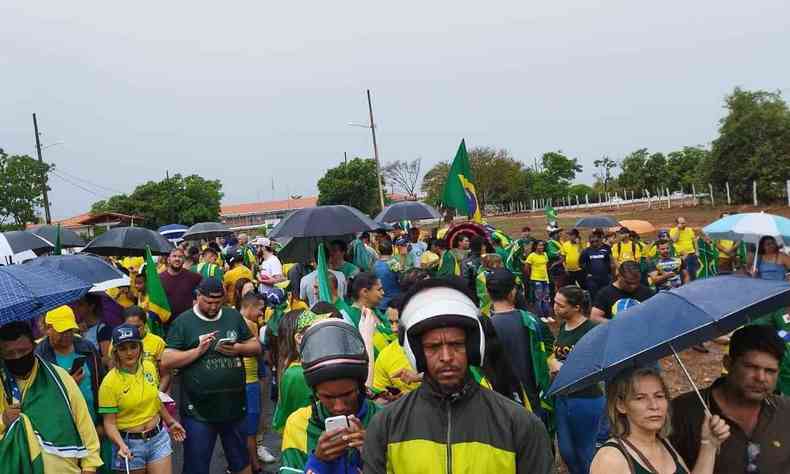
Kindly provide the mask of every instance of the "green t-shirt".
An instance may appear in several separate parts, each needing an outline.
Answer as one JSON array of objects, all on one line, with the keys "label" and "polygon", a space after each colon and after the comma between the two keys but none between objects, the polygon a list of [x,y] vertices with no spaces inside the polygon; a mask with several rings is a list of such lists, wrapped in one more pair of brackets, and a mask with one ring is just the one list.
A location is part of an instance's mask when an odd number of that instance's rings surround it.
[{"label": "green t-shirt", "polygon": [[[557,360],[564,363],[568,355],[573,349],[576,343],[588,332],[594,328],[596,324],[588,319],[583,324],[572,330],[566,330],[565,323],[561,324],[554,346],[554,355]],[[568,395],[573,398],[596,398],[604,395],[598,385],[591,385]]]},{"label": "green t-shirt", "polygon": [[[182,392],[181,414],[203,422],[225,422],[237,420],[245,416],[245,386],[244,369],[241,357],[227,357],[216,351],[216,343],[209,350],[189,365],[180,369]],[[167,348],[185,351],[198,346],[200,336],[217,331],[216,339],[230,338],[242,343],[253,337],[239,312],[232,308],[225,306],[215,320],[209,320],[197,314],[193,308],[180,315],[172,324],[167,336]]]}]

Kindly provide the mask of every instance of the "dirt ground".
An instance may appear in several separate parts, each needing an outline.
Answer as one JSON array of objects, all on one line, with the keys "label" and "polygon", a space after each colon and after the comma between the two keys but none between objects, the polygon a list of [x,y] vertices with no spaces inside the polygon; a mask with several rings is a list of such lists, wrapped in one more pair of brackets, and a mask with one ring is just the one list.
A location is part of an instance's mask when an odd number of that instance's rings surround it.
[{"label": "dirt ground", "polygon": [[[566,211],[558,209],[558,224],[563,228],[568,229],[573,227],[577,219],[584,216],[597,215],[608,215],[617,220],[635,219],[649,221],[657,229],[672,227],[676,218],[680,216],[685,218],[689,226],[699,229],[719,218],[722,212],[738,213],[747,212],[765,212],[790,217],[790,206],[768,206],[764,207],[744,206],[720,206],[712,207],[708,205],[692,206],[690,200],[683,205],[673,203],[672,208],[666,208],[665,202],[661,208],[656,208],[655,202],[651,208],[641,203],[635,206],[618,208],[576,209]],[[517,236],[523,226],[531,226],[534,236],[545,237],[546,220],[542,211],[523,214],[489,217],[488,222],[512,236]],[[654,235],[643,236],[648,239],[654,239]]]}]

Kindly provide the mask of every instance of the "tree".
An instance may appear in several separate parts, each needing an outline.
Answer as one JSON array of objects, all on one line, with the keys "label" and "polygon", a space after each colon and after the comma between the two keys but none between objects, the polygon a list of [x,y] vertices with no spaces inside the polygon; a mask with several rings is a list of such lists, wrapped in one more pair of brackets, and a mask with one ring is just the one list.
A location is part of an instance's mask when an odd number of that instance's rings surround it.
[{"label": "tree", "polygon": [[410,162],[398,160],[387,164],[381,170],[383,178],[396,187],[410,198],[416,200],[418,185],[420,177],[421,167],[421,158],[417,158]]},{"label": "tree", "polygon": [[481,209],[485,209],[487,204],[505,201],[509,198],[522,169],[522,164],[513,158],[506,149],[496,149],[489,147],[473,147],[469,152],[470,163],[474,177],[476,193]]},{"label": "tree", "polygon": [[629,190],[640,189],[644,189],[647,169],[646,166],[649,154],[647,149],[643,148],[635,151],[623,158],[620,164],[621,172],[617,179],[617,183],[620,188]]},{"label": "tree", "polygon": [[47,164],[43,164],[27,155],[8,155],[0,148],[0,191],[0,227],[9,228],[24,229],[26,224],[37,222],[35,209],[43,207],[44,203],[41,181],[53,167]]},{"label": "tree", "polygon": [[147,226],[154,228],[167,224],[178,223],[190,226],[198,222],[215,221],[219,220],[220,203],[223,195],[221,182],[217,180],[207,180],[197,175],[184,176],[177,174],[158,182],[150,181],[140,185],[129,195],[122,194],[113,196],[108,199],[94,203],[91,208],[91,213],[112,212],[142,216]]},{"label": "tree", "polygon": [[765,200],[775,200],[781,198],[785,182],[790,176],[790,111],[779,92],[749,91],[736,87],[731,95],[726,97],[725,104],[727,115],[720,120],[719,136],[713,143],[712,149],[700,167],[703,181],[707,181],[720,188],[729,181],[732,196],[736,201],[750,202],[752,192],[752,181],[756,179],[761,197]]},{"label": "tree", "polygon": [[381,210],[378,195],[376,162],[371,159],[355,158],[328,170],[323,177],[319,179],[317,184],[319,192],[318,205],[341,204],[352,206],[369,215],[374,215]]},{"label": "tree", "polygon": [[684,147],[682,150],[669,153],[665,168],[667,182],[673,184],[677,187],[681,187],[688,192],[692,189],[692,185],[698,185],[698,190],[702,190],[706,185],[698,171],[700,167],[707,159],[711,151],[696,147]]},{"label": "tree", "polygon": [[611,171],[613,169],[617,166],[616,162],[607,156],[604,156],[600,159],[594,161],[594,165],[599,171],[595,173],[595,177],[602,183],[603,187],[603,193],[606,194],[609,184],[612,180]]},{"label": "tree", "polygon": [[569,187],[568,191],[568,195],[573,196],[579,196],[580,203],[584,202],[584,197],[586,194],[590,198],[594,197],[595,191],[591,186],[584,184],[574,184]]},{"label": "tree", "polygon": [[569,158],[560,151],[543,153],[540,162],[540,167],[538,172],[535,177],[532,189],[537,197],[556,199],[568,196],[568,188],[578,172],[582,172],[582,167],[575,158],[573,159]]},{"label": "tree", "polygon": [[425,195],[425,202],[436,207],[440,206],[443,187],[450,169],[450,162],[444,161],[436,164],[427,172],[423,178],[421,186],[421,190]]}]

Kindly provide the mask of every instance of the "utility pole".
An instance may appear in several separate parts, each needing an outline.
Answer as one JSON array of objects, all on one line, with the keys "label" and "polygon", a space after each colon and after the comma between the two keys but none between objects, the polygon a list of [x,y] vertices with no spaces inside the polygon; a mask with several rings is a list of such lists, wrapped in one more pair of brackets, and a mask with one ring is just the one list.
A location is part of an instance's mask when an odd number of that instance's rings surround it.
[{"label": "utility pole", "polygon": [[344,152],[344,164],[348,165],[347,164],[347,152]]},{"label": "utility pole", "polygon": [[[42,193],[44,202],[45,220],[46,224],[51,224],[51,217],[47,186],[47,172],[42,169],[41,179]],[[38,160],[40,164],[44,165],[42,154],[36,114],[33,112],[33,120],[37,154]]]},{"label": "utility pole", "polygon": [[375,161],[376,161],[377,181],[381,208],[384,209],[384,194],[381,181],[381,168],[375,132],[375,122],[374,122],[372,105],[371,94],[369,89],[366,90],[369,109],[370,129],[371,129],[374,153]]}]

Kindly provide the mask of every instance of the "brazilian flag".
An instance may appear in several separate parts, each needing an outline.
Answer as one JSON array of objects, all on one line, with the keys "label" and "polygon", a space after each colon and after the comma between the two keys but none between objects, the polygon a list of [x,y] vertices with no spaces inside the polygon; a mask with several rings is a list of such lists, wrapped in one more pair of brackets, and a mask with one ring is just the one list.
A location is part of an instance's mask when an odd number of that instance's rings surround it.
[{"label": "brazilian flag", "polygon": [[477,197],[469,159],[464,140],[462,140],[454,159],[443,189],[442,196],[442,204],[447,208],[452,208],[458,210],[461,214],[465,214],[473,221],[477,223],[482,223],[482,215]]}]

